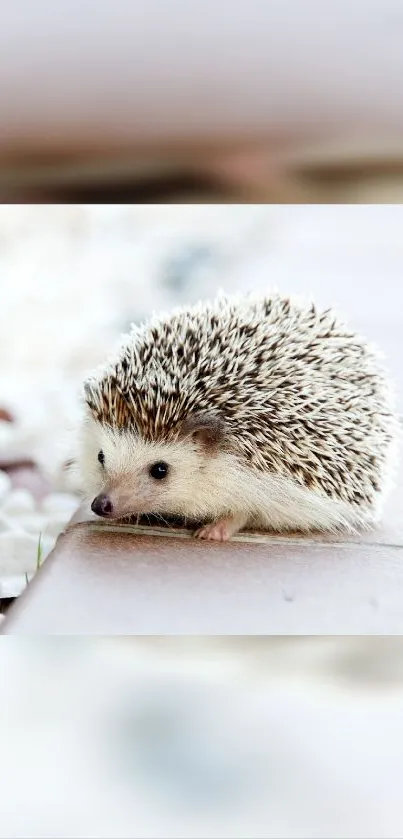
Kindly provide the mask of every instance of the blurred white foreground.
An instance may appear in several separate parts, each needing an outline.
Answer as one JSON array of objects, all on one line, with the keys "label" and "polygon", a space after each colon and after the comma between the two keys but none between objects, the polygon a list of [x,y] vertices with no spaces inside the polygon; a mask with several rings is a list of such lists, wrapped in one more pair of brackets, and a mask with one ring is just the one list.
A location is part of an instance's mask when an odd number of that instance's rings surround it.
[{"label": "blurred white foreground", "polygon": [[403,644],[401,639],[218,639],[189,639],[40,640],[3,642],[0,649],[0,738],[2,742],[0,836],[6,839],[83,839],[87,837],[138,839],[248,837],[339,837],[400,838],[403,832],[401,793],[403,785]]}]

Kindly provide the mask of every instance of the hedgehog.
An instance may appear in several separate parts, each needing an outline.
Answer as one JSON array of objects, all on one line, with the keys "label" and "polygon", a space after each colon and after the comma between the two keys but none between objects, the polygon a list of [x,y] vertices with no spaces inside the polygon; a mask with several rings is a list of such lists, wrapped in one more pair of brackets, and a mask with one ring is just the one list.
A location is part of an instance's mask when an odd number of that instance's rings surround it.
[{"label": "hedgehog", "polygon": [[269,296],[218,295],[216,299],[177,309],[168,314],[154,315],[142,325],[133,325],[112,360],[85,380],[83,392],[84,408],[79,463],[84,492],[95,514],[109,520],[150,515],[193,523],[194,536],[204,539],[226,541],[243,529],[280,532],[355,531],[378,523],[395,460],[397,425],[392,390],[375,349],[341,322],[330,309],[320,310],[314,304],[281,295],[277,290]]}]

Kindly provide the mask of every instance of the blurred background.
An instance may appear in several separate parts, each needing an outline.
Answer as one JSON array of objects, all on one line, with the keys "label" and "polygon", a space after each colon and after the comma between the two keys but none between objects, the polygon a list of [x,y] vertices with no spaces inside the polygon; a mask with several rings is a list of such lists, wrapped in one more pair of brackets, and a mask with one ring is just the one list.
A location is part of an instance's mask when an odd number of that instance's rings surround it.
[{"label": "blurred background", "polygon": [[403,642],[401,638],[223,638],[182,638],[4,639],[0,649],[0,734],[1,740],[0,781],[1,797],[0,836],[6,839],[93,839],[234,839],[323,839],[400,839],[403,833],[401,798],[403,737]]},{"label": "blurred background", "polygon": [[133,202],[340,202],[401,201],[403,193],[403,12],[400,0],[339,0],[326,5],[320,0],[251,0],[234,4],[227,0],[206,0],[201,4],[184,0],[149,0],[148,4],[63,0],[16,0],[4,7],[0,38],[0,201]]},{"label": "blurred background", "polygon": [[0,323],[0,601],[20,593],[78,505],[77,480],[67,466],[75,451],[75,432],[81,416],[81,388],[84,377],[105,360],[132,322],[139,322],[153,312],[214,295],[217,290],[270,293],[275,286],[283,293],[313,297],[320,306],[335,308],[348,323],[379,344],[397,385],[398,409],[402,413],[401,360],[403,353],[402,308],[403,244],[403,205],[344,206],[336,205],[128,205],[46,205],[0,205],[0,269],[2,300]]}]

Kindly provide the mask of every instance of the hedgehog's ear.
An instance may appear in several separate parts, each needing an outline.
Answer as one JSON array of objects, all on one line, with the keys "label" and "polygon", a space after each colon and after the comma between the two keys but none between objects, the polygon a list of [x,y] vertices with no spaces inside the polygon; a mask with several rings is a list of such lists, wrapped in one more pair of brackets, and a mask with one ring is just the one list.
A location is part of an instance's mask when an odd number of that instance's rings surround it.
[{"label": "hedgehog's ear", "polygon": [[187,417],[181,425],[180,434],[181,438],[186,438],[190,437],[199,442],[207,449],[213,449],[219,447],[224,438],[225,432],[225,424],[222,418],[210,412],[198,412]]}]

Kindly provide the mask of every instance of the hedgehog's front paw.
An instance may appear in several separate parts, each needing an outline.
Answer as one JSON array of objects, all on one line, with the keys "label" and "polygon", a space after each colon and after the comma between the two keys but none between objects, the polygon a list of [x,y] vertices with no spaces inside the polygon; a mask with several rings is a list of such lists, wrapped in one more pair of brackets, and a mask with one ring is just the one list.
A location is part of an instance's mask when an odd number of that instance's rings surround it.
[{"label": "hedgehog's front paw", "polygon": [[219,541],[225,541],[229,540],[232,534],[228,526],[228,522],[225,520],[205,526],[196,531],[194,535],[198,538]]},{"label": "hedgehog's front paw", "polygon": [[195,532],[194,536],[200,539],[205,539],[217,541],[227,541],[245,525],[245,518],[225,518],[211,524],[204,526]]}]

